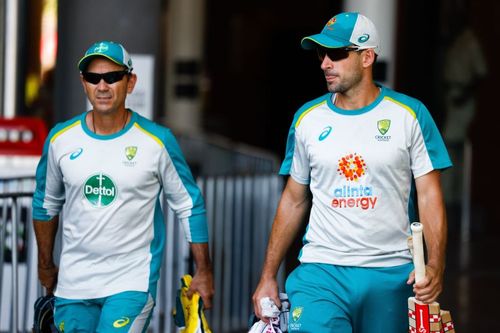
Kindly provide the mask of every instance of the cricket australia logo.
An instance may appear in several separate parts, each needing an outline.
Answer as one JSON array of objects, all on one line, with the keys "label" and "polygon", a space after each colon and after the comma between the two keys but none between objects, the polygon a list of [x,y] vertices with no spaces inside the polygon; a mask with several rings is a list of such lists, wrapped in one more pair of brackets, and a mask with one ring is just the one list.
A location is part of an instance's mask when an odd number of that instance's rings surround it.
[{"label": "cricket australia logo", "polygon": [[83,188],[84,196],[89,202],[92,206],[100,208],[108,206],[112,204],[115,200],[117,196],[117,189],[113,180],[108,176],[102,173],[101,173],[90,176],[86,181]]},{"label": "cricket australia logo", "polygon": [[133,167],[136,165],[137,161],[133,159],[137,156],[136,155],[138,150],[138,147],[136,146],[128,146],[126,147],[125,148],[125,154],[126,160],[123,160],[122,163],[124,166],[129,167]]},{"label": "cricket australia logo", "polygon": [[391,138],[392,137],[385,134],[389,131],[391,124],[391,120],[389,119],[382,119],[377,122],[377,128],[379,132],[382,135],[376,135],[375,138],[376,140],[381,141],[390,141]]},{"label": "cricket australia logo", "polygon": [[379,120],[377,123],[377,127],[379,131],[382,135],[385,135],[388,131],[390,127],[391,123],[391,120],[387,119],[382,119],[384,120]]},{"label": "cricket australia logo", "polygon": [[294,307],[291,313],[292,315],[292,322],[289,323],[290,330],[300,330],[301,324],[302,323],[298,323],[303,311],[303,307]]},{"label": "cricket australia logo", "polygon": [[129,146],[125,148],[125,153],[126,157],[129,161],[133,159],[136,155],[137,151],[137,146]]},{"label": "cricket australia logo", "polygon": [[108,45],[105,45],[107,44],[101,42],[99,45],[94,48],[94,52],[99,53],[106,52],[108,49]]}]

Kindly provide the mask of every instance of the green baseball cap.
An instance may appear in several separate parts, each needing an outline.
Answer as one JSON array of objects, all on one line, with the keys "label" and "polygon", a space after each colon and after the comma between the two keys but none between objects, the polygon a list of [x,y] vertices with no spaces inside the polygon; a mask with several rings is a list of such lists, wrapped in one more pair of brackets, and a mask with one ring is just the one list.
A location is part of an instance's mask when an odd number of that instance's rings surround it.
[{"label": "green baseball cap", "polygon": [[93,58],[98,57],[104,57],[114,62],[119,65],[126,67],[130,72],[132,69],[132,60],[129,54],[123,46],[119,43],[111,41],[99,41],[90,46],[85,53],[78,63],[78,67],[81,72],[85,71],[88,65]]}]

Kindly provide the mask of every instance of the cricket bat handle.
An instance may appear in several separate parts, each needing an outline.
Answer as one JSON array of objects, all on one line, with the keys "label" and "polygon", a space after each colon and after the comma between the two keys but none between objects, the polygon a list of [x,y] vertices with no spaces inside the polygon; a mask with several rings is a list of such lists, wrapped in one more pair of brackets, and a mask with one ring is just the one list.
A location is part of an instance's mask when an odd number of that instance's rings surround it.
[{"label": "cricket bat handle", "polygon": [[417,283],[424,279],[426,273],[423,243],[423,225],[418,222],[413,222],[411,225],[412,234],[413,250],[413,261],[415,269],[415,280]]}]

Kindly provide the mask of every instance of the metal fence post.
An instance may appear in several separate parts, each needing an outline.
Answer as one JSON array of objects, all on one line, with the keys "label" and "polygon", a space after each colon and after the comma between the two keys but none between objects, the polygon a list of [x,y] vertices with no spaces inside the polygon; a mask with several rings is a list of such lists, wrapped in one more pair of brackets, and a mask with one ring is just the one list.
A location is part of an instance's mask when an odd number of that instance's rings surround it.
[{"label": "metal fence post", "polygon": [[11,331],[14,333],[18,333],[18,267],[17,244],[17,202],[16,198],[12,198],[11,215],[11,221],[12,229],[11,238],[11,247],[12,269],[12,308]]}]

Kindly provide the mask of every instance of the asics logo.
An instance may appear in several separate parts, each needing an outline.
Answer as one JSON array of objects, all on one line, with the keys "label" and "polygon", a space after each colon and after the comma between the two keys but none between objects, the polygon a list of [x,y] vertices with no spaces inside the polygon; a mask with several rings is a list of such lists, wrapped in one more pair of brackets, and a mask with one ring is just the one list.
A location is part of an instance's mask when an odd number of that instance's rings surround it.
[{"label": "asics logo", "polygon": [[116,328],[121,328],[129,324],[130,320],[128,317],[123,317],[119,319],[115,321],[114,320],[113,327]]},{"label": "asics logo", "polygon": [[77,150],[72,153],[71,152],[70,159],[71,160],[73,160],[80,156],[83,151],[83,148],[78,148]]},{"label": "asics logo", "polygon": [[332,129],[332,127],[330,126],[326,126],[321,133],[318,138],[319,141],[322,141],[327,138],[330,133],[331,133]]},{"label": "asics logo", "polygon": [[358,42],[363,43],[369,40],[370,36],[371,35],[364,33],[366,34],[361,35],[358,39]]}]

